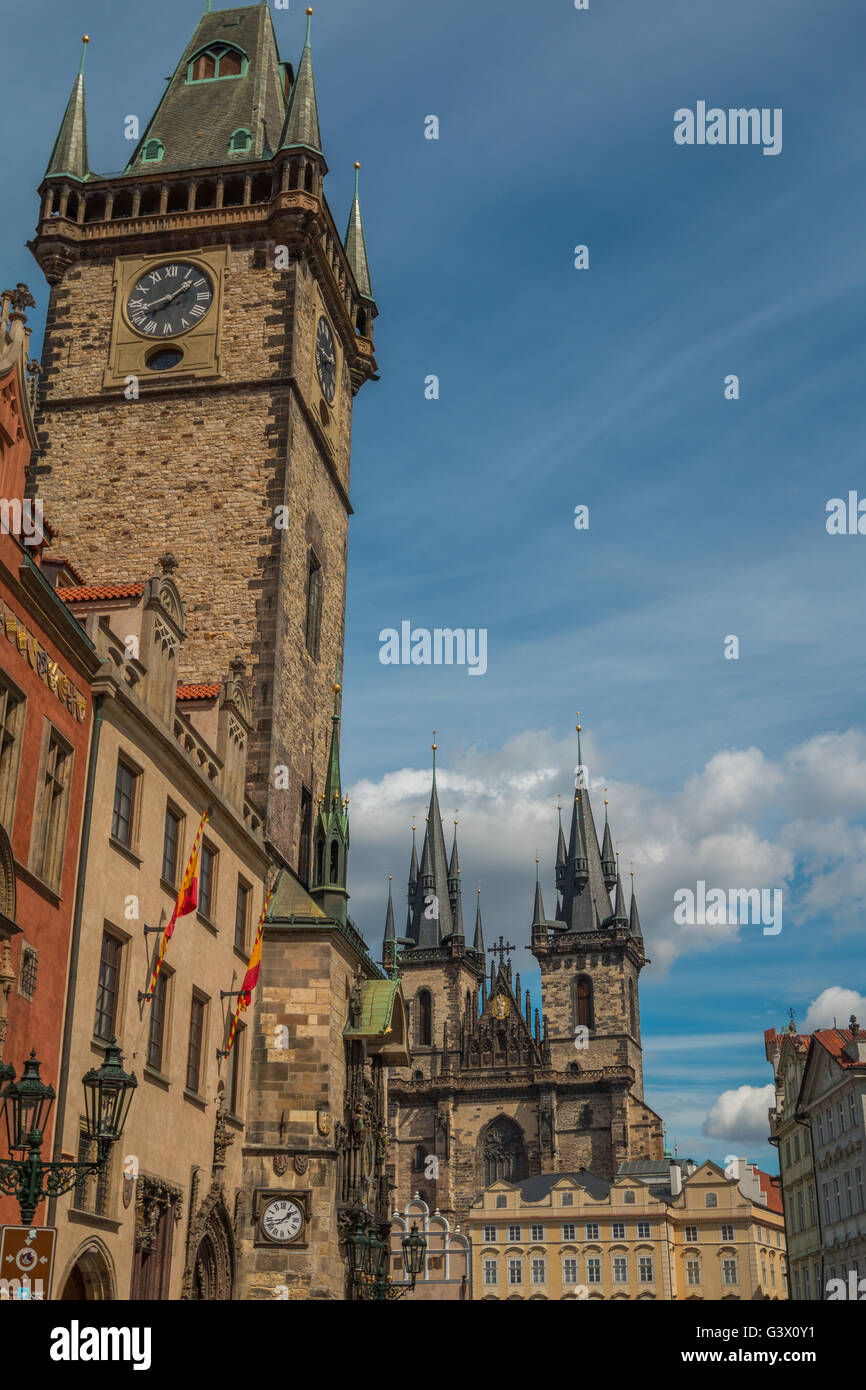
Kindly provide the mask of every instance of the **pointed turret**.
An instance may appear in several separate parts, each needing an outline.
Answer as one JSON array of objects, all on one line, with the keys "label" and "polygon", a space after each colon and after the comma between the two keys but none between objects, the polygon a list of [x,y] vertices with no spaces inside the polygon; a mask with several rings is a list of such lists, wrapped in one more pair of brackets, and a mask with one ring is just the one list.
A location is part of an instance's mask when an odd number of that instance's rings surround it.
[{"label": "pointed turret", "polygon": [[340,723],[339,702],[341,687],[339,680],[335,680],[331,740],[325,786],[320,803],[314,834],[314,858],[312,896],[329,916],[345,924],[347,916],[346,907],[349,896],[346,889],[347,859],[349,843],[348,797],[341,801],[341,780],[339,756],[339,727]]},{"label": "pointed turret", "polygon": [[389,873],[389,889],[385,928],[383,940],[383,949],[382,962],[383,966],[389,973],[396,969],[397,955],[397,948],[392,895],[392,877]]},{"label": "pointed turret", "polygon": [[536,879],[534,905],[531,927],[531,934],[533,938],[540,936],[546,938],[547,932],[547,925],[543,902],[539,873],[539,859],[536,857]]},{"label": "pointed turret", "polygon": [[355,171],[354,197],[351,208],[345,239],[345,249],[359,292],[363,298],[372,301],[372,289],[359,198],[359,176],[360,164],[356,162],[354,167]]},{"label": "pointed turret", "polygon": [[443,938],[451,935],[454,930],[448,880],[448,863],[438,797],[435,756],[438,745],[433,743],[433,774],[430,800],[413,913],[410,935],[419,948],[438,947]]},{"label": "pointed turret", "polygon": [[616,864],[611,833],[608,821],[608,802],[605,796],[605,825],[601,857],[602,869],[606,888],[611,891],[616,883]]},{"label": "pointed turret", "polygon": [[562,810],[561,802],[558,806],[558,834],[555,864],[556,887],[558,891],[562,892],[564,888],[567,858],[567,849],[562,824]]},{"label": "pointed turret", "polygon": [[477,892],[477,903],[475,929],[473,944],[473,950],[482,963],[484,962],[485,951],[483,933],[481,909],[481,888],[479,884]]},{"label": "pointed turret", "polygon": [[411,922],[412,911],[415,901],[419,871],[416,842],[416,830],[413,817],[412,836],[412,849],[407,894],[409,906],[409,921]]},{"label": "pointed turret", "polygon": [[462,908],[462,896],[458,869],[456,893],[452,906],[453,918],[453,934],[455,938],[464,938],[464,930]]},{"label": "pointed turret", "polygon": [[631,899],[629,919],[629,925],[630,935],[635,938],[642,940],[642,934],[638,909],[634,885],[634,875],[632,871],[631,876]]},{"label": "pointed turret", "polygon": [[614,910],[607,925],[614,926],[629,926],[629,919],[625,907],[623,890],[617,861],[615,872],[615,884],[616,888]]},{"label": "pointed turret", "polygon": [[321,140],[310,43],[312,8],[308,8],[306,38],[290,100],[280,145],[282,149],[302,147],[321,155]]},{"label": "pointed turret", "polygon": [[[605,882],[589,794],[584,786],[578,784],[575,793],[561,904],[557,910],[557,921],[564,924],[562,930],[577,932],[594,931],[611,916],[610,894]],[[580,725],[578,725],[578,757],[580,758]],[[578,782],[585,780],[581,774]]]},{"label": "pointed turret", "polygon": [[90,174],[88,161],[84,75],[84,64],[89,35],[82,38],[82,52],[79,69],[46,172],[46,177],[66,176],[84,182]]}]

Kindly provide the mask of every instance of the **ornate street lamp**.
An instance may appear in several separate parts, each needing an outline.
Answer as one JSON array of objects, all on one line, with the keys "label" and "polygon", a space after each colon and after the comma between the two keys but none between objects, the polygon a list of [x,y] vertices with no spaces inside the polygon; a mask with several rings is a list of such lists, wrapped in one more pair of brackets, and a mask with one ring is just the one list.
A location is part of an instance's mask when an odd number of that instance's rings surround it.
[{"label": "ornate street lamp", "polygon": [[388,1274],[389,1244],[374,1233],[371,1218],[362,1208],[352,1213],[352,1225],[346,1240],[351,1275],[356,1298],[368,1301],[393,1301],[414,1290],[418,1274],[423,1266],[427,1250],[427,1240],[418,1230],[414,1221],[410,1233],[402,1239],[402,1251],[405,1270],[410,1282],[404,1285],[393,1285]]},{"label": "ornate street lamp", "polygon": [[40,1153],[45,1125],[55,1096],[54,1090],[39,1079],[39,1062],[32,1051],[19,1082],[15,1082],[12,1068],[3,1063],[0,1078],[8,1081],[2,1096],[9,1151],[27,1153],[25,1158],[0,1161],[0,1192],[16,1197],[20,1207],[22,1224],[27,1225],[33,1221],[38,1204],[44,1197],[64,1194],[87,1176],[102,1176],[107,1165],[111,1146],[121,1136],[137,1081],[136,1076],[125,1073],[116,1039],[112,1039],[102,1066],[87,1073],[83,1080],[88,1125],[86,1136],[97,1143],[97,1156],[94,1162],[54,1161],[43,1163]]}]

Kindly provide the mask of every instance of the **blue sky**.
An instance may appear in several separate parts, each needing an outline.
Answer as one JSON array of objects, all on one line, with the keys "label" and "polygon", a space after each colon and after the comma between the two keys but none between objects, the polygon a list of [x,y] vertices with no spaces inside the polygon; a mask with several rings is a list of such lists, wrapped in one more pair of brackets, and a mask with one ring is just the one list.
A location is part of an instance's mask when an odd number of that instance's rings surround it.
[{"label": "blue sky", "polygon": [[[331,207],[344,225],[355,159],[362,161],[362,203],[375,297],[380,378],[356,399],[342,766],[352,799],[351,886],[355,921],[378,948],[389,864],[403,893],[412,813],[423,827],[432,729],[438,729],[442,809],[458,806],[467,901],[482,878],[486,932],[520,942],[517,965],[536,990],[527,943],[537,845],[550,916],[556,793],[570,799],[576,707],[582,711],[597,823],[605,785],[624,862],[635,863],[649,957],[641,988],[647,1095],[685,1152],[718,1158],[737,1151],[776,1165],[743,1101],[725,1133],[703,1132],[722,1093],[769,1083],[761,1033],[835,988],[864,993],[866,762],[863,716],[866,537],[826,534],[826,501],[865,487],[866,273],[862,91],[866,14],[847,0],[730,0],[717,6],[686,0],[595,0],[581,13],[568,1],[443,0],[437,6],[322,0],[313,19],[313,52]],[[88,31],[87,86],[91,165],[108,172],[125,164],[124,116],[148,117],[198,18],[198,4],[152,0],[144,7],[34,0],[3,15],[7,50],[18,56],[5,78],[5,105],[22,116],[4,152],[0,257],[5,283],[26,279],[44,312],[47,290],[24,244],[35,226],[36,194]],[[784,887],[786,923],[780,935],[673,928],[672,890],[702,878],[710,884]],[[680,147],[673,142],[674,111],[697,104],[783,109],[783,152],[766,158],[758,147]],[[401,624],[487,629],[489,671],[380,665],[378,633]],[[303,4],[273,14],[283,56],[296,61],[303,41]],[[589,245],[590,270],[574,270],[573,247]],[[726,374],[739,375],[740,400],[723,399]],[[739,636],[740,660],[723,659],[726,635]],[[573,528],[575,505],[590,507],[589,530]],[[427,115],[439,116],[440,140],[423,138]],[[439,400],[423,395],[429,373],[440,378]]]}]

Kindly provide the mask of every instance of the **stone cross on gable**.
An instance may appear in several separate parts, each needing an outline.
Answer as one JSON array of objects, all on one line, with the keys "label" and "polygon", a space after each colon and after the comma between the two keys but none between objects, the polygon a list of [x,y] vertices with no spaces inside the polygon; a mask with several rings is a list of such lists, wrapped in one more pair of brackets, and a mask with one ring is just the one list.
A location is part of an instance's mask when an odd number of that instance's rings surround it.
[{"label": "stone cross on gable", "polygon": [[500,935],[498,945],[494,944],[490,949],[492,954],[498,954],[500,958],[500,966],[506,963],[506,956],[513,950],[517,948],[509,943],[505,943],[502,935]]}]

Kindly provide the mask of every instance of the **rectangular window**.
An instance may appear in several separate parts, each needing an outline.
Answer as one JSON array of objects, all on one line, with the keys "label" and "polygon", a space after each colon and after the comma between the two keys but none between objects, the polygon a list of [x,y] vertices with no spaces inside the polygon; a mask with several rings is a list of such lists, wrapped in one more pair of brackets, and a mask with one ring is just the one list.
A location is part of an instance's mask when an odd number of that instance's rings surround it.
[{"label": "rectangular window", "polygon": [[621,1240],[625,1239],[625,1223],[613,1222],[611,1230],[611,1238],[615,1240]]},{"label": "rectangular window", "polygon": [[546,1262],[544,1258],[534,1257],[531,1262],[531,1282],[534,1284],[544,1284],[546,1281]]},{"label": "rectangular window", "polygon": [[793,1158],[795,1162],[799,1160],[800,1156],[800,1144],[799,1135],[795,1135],[793,1142]]},{"label": "rectangular window", "polygon": [[864,1209],[864,1189],[862,1168],[859,1164],[854,1170],[857,1195],[857,1207],[860,1212]]},{"label": "rectangular window", "polygon": [[561,1199],[561,1206],[573,1206],[573,1193],[569,1192],[563,1192]]},{"label": "rectangular window", "polygon": [[599,1227],[598,1223],[586,1223],[585,1228],[585,1239],[594,1241],[599,1239]]},{"label": "rectangular window", "polygon": [[698,1243],[698,1230],[697,1226],[692,1225],[685,1228],[685,1239],[687,1243]]},{"label": "rectangular window", "polygon": [[483,1238],[486,1243],[495,1243],[497,1239],[496,1230],[498,1229],[493,1225],[485,1225],[483,1229]]},{"label": "rectangular window", "polygon": [[737,1259],[727,1259],[723,1261],[723,1281],[725,1285],[736,1285],[738,1281]]},{"label": "rectangular window", "polygon": [[162,866],[161,875],[164,882],[173,888],[177,887],[178,858],[183,817],[172,809],[171,806],[167,806],[165,816]]},{"label": "rectangular window", "polygon": [[637,1235],[639,1239],[651,1239],[652,1230],[651,1223],[643,1221],[639,1221],[637,1224]]},{"label": "rectangular window", "polygon": [[817,1135],[819,1144],[824,1145],[823,1117],[820,1114],[817,1118]]},{"label": "rectangular window", "polygon": [[227,1080],[227,1091],[229,1102],[230,1114],[240,1116],[242,1112],[242,1091],[244,1038],[245,1028],[243,1024],[238,1024],[228,1061],[229,1065],[229,1072]]},{"label": "rectangular window", "polygon": [[128,847],[132,846],[138,774],[120,759],[117,765],[112,822],[112,837],[120,843]]},{"label": "rectangular window", "polygon": [[216,870],[217,852],[209,843],[204,843],[202,847],[200,866],[198,902],[198,912],[210,921],[214,920],[216,889]]},{"label": "rectangular window", "polygon": [[311,548],[308,557],[308,568],[305,637],[308,652],[314,660],[318,660],[323,601],[323,580],[321,564]]},{"label": "rectangular window", "polygon": [[628,1266],[627,1257],[621,1256],[615,1256],[612,1261],[613,1271],[613,1283],[628,1283]]},{"label": "rectangular window", "polygon": [[573,1223],[564,1223],[562,1226],[562,1240],[576,1240],[576,1225]]},{"label": "rectangular window", "polygon": [[832,1111],[829,1107],[825,1113],[825,1117],[828,1139],[831,1142],[834,1138],[834,1133]]},{"label": "rectangular window", "polygon": [[777,1286],[776,1266],[773,1262],[770,1267],[771,1283],[774,1290]]},{"label": "rectangular window", "polygon": [[197,1095],[200,1090],[202,1052],[203,1048],[206,1002],[203,997],[193,994],[191,1005],[186,1078],[186,1088]]},{"label": "rectangular window", "polygon": [[578,1262],[576,1258],[572,1257],[564,1258],[563,1265],[563,1283],[569,1285],[576,1285],[578,1281]]},{"label": "rectangular window", "polygon": [[640,1256],[638,1261],[639,1267],[639,1282],[644,1283],[654,1283],[653,1258],[648,1256]]},{"label": "rectangular window", "polygon": [[849,1123],[852,1128],[856,1128],[856,1114],[855,1097],[853,1092],[850,1092],[847,1098]]},{"label": "rectangular window", "polygon": [[734,1226],[729,1224],[723,1224],[721,1228],[720,1238],[722,1242],[732,1242],[734,1239]]},{"label": "rectangular window", "polygon": [[59,888],[61,878],[64,855],[73,754],[71,747],[47,721],[47,742],[43,747],[41,774],[34,819],[31,865],[33,872],[47,884]]},{"label": "rectangular window", "polygon": [[840,1100],[837,1106],[837,1110],[838,1126],[840,1135],[845,1133],[847,1131],[847,1127],[845,1113],[845,1109],[842,1101]]},{"label": "rectangular window", "polygon": [[602,1282],[601,1275],[601,1259],[598,1257],[588,1257],[586,1262],[587,1264],[587,1284],[599,1284]]},{"label": "rectangular window", "polygon": [[[302,785],[301,791],[300,828],[298,856],[298,877],[305,886],[310,887],[312,840],[313,806],[312,793],[307,787]],[[319,867],[317,879],[324,883],[325,867],[324,862]]]},{"label": "rectangular window", "polygon": [[798,1192],[798,1205],[799,1227],[801,1231],[805,1228],[805,1213],[803,1192],[801,1188]]},{"label": "rectangular window", "polygon": [[522,1259],[518,1258],[513,1258],[508,1260],[508,1281],[510,1285],[519,1285],[523,1283]]},{"label": "rectangular window", "polygon": [[823,1200],[824,1198],[825,1218],[829,1225],[832,1221],[829,1192],[829,1186],[825,1182],[822,1186]]},{"label": "rectangular window", "polygon": [[501,1208],[505,1208],[507,1204],[507,1199],[506,1195],[502,1194],[498,1194],[496,1197],[496,1205],[497,1209]]},{"label": "rectangular window", "polygon": [[544,1241],[545,1237],[544,1232],[544,1226],[540,1224],[531,1224],[531,1234],[530,1239],[535,1242],[539,1242]]},{"label": "rectangular window", "polygon": [[809,1218],[810,1224],[815,1224],[816,1219],[815,1206],[815,1195],[813,1187],[809,1183],[808,1190]]},{"label": "rectangular window", "polygon": [[519,1242],[521,1238],[521,1227],[518,1225],[509,1225],[508,1230],[508,1240],[511,1242]]},{"label": "rectangular window", "polygon": [[794,1270],[794,1283],[795,1297],[797,1301],[800,1301],[800,1279],[799,1270]]},{"label": "rectangular window", "polygon": [[162,1072],[163,1055],[166,1015],[168,974],[163,966],[160,972],[150,1005],[150,1014],[148,1040],[147,1063],[154,1070]]},{"label": "rectangular window", "polygon": [[849,1216],[854,1215],[853,1198],[853,1192],[851,1175],[850,1171],[846,1171],[844,1177],[846,1192],[846,1211]]},{"label": "rectangular window", "polygon": [[25,711],[25,701],[23,696],[4,680],[0,679],[0,823],[11,832],[21,749],[21,741]]},{"label": "rectangular window", "polygon": [[791,1146],[790,1139],[785,1142],[785,1166],[790,1168],[791,1160]]},{"label": "rectangular window", "polygon": [[18,993],[25,999],[32,1000],[35,992],[38,967],[38,951],[33,947],[25,944],[22,948],[18,985]]},{"label": "rectangular window", "polygon": [[249,906],[251,898],[251,888],[239,877],[237,887],[235,921],[235,938],[234,943],[237,948],[242,951],[246,949],[249,911]]},{"label": "rectangular window", "polygon": [[122,948],[121,942],[108,933],[104,931],[100,959],[94,1029],[94,1035],[109,1042],[117,1033],[117,1028]]},{"label": "rectangular window", "polygon": [[498,1282],[497,1267],[497,1259],[485,1259],[483,1263],[484,1271],[484,1285],[494,1285]]},{"label": "rectangular window", "polygon": [[[99,1178],[89,1175],[82,1176],[76,1184],[74,1191],[73,1205],[79,1210],[103,1217],[107,1210],[112,1159],[110,1158]],[[77,1160],[80,1164],[93,1162],[97,1159],[96,1143],[82,1131],[79,1136]]]},{"label": "rectangular window", "polygon": [[699,1286],[701,1282],[700,1268],[700,1264],[699,1260],[690,1260],[686,1262],[687,1278],[687,1282],[689,1286]]},{"label": "rectangular window", "polygon": [[838,1177],[833,1177],[833,1192],[835,1215],[837,1221],[842,1220],[842,1212],[840,1186]]},{"label": "rectangular window", "polygon": [[804,1266],[803,1271],[803,1277],[804,1299],[807,1301],[811,1301],[810,1273],[808,1266]]}]

